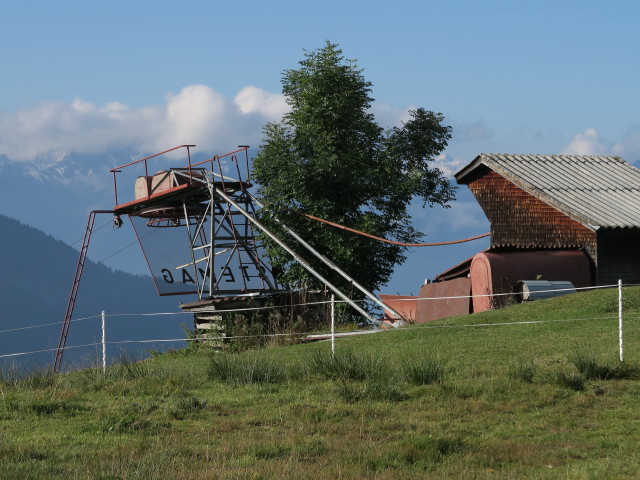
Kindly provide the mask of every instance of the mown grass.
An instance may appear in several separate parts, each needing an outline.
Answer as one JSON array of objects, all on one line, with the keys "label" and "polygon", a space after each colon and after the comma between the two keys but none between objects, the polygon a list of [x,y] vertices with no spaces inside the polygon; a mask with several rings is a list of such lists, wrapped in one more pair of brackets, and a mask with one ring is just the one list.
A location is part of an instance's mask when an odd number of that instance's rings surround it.
[{"label": "mown grass", "polygon": [[[596,291],[511,307],[507,309],[338,341],[335,359],[326,343],[264,349],[239,354],[173,353],[138,362],[128,358],[106,370],[91,368],[59,376],[41,370],[21,379],[6,371],[0,381],[0,478],[198,479],[221,478],[362,478],[563,479],[638,478],[640,474],[640,432],[638,421],[640,346],[640,288],[626,288],[625,363],[617,361],[617,291]],[[497,324],[524,321],[547,321],[510,326]]]}]

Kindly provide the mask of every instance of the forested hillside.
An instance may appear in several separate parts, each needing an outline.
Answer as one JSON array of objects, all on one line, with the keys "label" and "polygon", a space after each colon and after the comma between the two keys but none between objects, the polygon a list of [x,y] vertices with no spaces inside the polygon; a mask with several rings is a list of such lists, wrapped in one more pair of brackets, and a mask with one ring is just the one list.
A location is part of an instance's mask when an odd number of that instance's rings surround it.
[{"label": "forested hillside", "polygon": [[[35,228],[25,225],[14,219],[0,214],[0,355],[53,348],[57,347],[61,326],[58,322],[63,320],[78,255],[77,250]],[[100,315],[102,309],[107,312],[107,341],[148,339],[183,338],[184,334],[181,323],[191,327],[192,320],[189,315],[151,316],[110,316],[125,313],[179,312],[177,297],[159,297],[150,278],[112,270],[104,265],[89,261],[86,265],[77,300],[74,318]],[[93,343],[101,337],[100,319],[96,318],[72,323],[66,346]],[[66,350],[64,360],[65,366],[93,360],[96,355],[96,346]],[[48,364],[54,354],[45,352],[35,355],[0,358],[1,365],[16,361],[23,366]],[[126,344],[126,350],[139,357],[150,348],[163,348],[162,345]],[[120,346],[110,345],[109,357],[120,355]],[[51,326],[9,331],[10,330],[55,322]]]}]

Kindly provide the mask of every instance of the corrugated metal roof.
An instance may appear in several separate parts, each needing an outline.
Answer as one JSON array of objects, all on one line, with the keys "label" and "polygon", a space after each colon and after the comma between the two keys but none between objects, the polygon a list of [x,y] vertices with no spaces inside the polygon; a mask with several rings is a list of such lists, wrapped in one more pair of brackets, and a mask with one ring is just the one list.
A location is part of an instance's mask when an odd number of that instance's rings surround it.
[{"label": "corrugated metal roof", "polygon": [[468,183],[469,175],[480,166],[484,165],[533,195],[580,222],[591,227],[614,228],[640,228],[640,170],[616,156],[539,155],[482,154],[455,175],[456,180],[462,184]]}]

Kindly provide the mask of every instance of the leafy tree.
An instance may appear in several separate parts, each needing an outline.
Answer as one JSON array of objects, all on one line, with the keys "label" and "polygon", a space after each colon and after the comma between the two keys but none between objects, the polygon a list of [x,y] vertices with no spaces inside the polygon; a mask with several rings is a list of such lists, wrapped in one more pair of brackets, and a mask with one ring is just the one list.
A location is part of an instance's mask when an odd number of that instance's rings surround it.
[{"label": "leafy tree", "polygon": [[[332,227],[306,218],[299,213],[317,216],[373,235],[403,242],[418,242],[424,235],[412,227],[407,209],[413,198],[422,198],[423,206],[446,205],[454,198],[455,189],[439,170],[428,165],[447,146],[452,127],[443,125],[444,115],[420,108],[410,111],[410,119],[401,126],[386,131],[377,124],[371,112],[371,86],[353,61],[345,60],[338,46],[327,41],[323,48],[307,53],[297,69],[283,71],[283,92],[291,109],[278,123],[269,123],[264,128],[265,138],[253,163],[252,175],[259,185],[258,192],[267,208],[262,211],[263,221],[276,231],[282,233],[273,217],[277,217],[367,288],[374,290],[387,283],[395,265],[404,261],[406,248],[381,242]],[[292,286],[317,286],[317,282],[281,248],[267,240],[267,247],[274,269],[283,283]],[[333,281],[345,286],[321,265],[312,263]]]}]

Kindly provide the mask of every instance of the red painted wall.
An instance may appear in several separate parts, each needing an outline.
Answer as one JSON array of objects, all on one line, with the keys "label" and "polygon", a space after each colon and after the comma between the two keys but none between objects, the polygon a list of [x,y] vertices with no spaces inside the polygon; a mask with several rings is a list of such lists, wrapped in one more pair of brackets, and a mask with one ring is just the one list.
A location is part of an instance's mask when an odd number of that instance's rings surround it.
[{"label": "red painted wall", "polygon": [[[472,258],[470,271],[472,295],[484,295],[513,292],[515,283],[520,280],[533,280],[538,278],[551,281],[569,280],[575,287],[586,287],[592,285],[591,268],[588,256],[580,251],[531,251],[496,253],[485,252],[477,254]],[[504,297],[473,297],[473,312],[479,312],[504,304]]]}]

